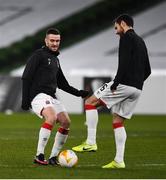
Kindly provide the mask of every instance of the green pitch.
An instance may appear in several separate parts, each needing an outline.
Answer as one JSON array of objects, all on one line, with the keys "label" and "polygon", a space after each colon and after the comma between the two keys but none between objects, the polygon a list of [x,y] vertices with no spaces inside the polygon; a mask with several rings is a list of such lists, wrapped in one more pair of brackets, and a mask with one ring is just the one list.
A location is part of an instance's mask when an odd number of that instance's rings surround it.
[{"label": "green pitch", "polygon": [[[52,178],[65,179],[69,178],[72,179],[84,179],[88,178],[93,179],[107,179],[116,178],[120,179],[123,178],[127,179],[132,178],[132,179],[137,178],[155,179],[166,178],[166,116],[134,116],[130,121],[126,123],[128,138],[126,145],[126,156],[125,154],[126,169],[118,170],[103,169],[100,167],[114,159],[115,150],[111,119],[111,115],[100,115],[100,121],[99,121],[97,138],[98,146],[98,151],[96,152],[77,154],[79,159],[78,166],[70,169],[58,167],[42,166],[35,165],[32,163],[36,150],[38,133],[41,122],[35,115],[27,114],[20,114],[8,115],[0,114],[0,179],[3,178],[7,179],[10,178],[43,178],[48,179]],[[72,122],[69,138],[63,149],[69,149],[85,140],[86,134],[86,128],[84,124],[84,115],[70,115]],[[54,129],[50,140],[46,150],[47,159],[51,150],[56,129]]]}]

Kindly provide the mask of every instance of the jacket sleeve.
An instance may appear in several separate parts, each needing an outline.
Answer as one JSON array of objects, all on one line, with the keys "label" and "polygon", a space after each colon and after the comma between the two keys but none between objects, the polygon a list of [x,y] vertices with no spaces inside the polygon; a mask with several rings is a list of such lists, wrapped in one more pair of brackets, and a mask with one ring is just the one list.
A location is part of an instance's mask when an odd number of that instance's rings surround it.
[{"label": "jacket sleeve", "polygon": [[26,80],[23,80],[22,83],[22,105],[21,106],[23,110],[28,110],[31,105],[30,99],[29,96],[30,86],[30,82]]},{"label": "jacket sleeve", "polygon": [[30,98],[30,90],[33,78],[36,70],[39,64],[39,59],[37,55],[35,54],[31,56],[28,60],[23,73],[22,78],[22,106],[21,104],[22,108],[22,109],[27,110],[29,109],[31,105]]},{"label": "jacket sleeve", "polygon": [[76,96],[78,97],[81,96],[80,90],[77,89],[69,85],[69,84],[65,77],[61,68],[60,66],[59,69],[57,79],[57,84],[59,89],[61,89],[66,92]]},{"label": "jacket sleeve", "polygon": [[151,73],[151,68],[149,60],[148,54],[146,51],[147,56],[145,64],[144,77],[144,81],[148,78]]},{"label": "jacket sleeve", "polygon": [[112,89],[116,89],[116,88],[127,71],[131,58],[132,52],[131,54],[132,48],[132,42],[130,38],[126,37],[122,37],[120,40],[119,49],[119,60],[118,69],[115,77],[114,82],[111,88]]}]

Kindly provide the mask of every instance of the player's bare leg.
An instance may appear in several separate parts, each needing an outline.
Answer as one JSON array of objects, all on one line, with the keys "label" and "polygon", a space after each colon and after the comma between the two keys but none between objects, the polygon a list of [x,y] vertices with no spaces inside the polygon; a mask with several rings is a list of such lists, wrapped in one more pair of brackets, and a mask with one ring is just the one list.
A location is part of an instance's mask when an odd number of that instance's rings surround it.
[{"label": "player's bare leg", "polygon": [[98,120],[98,114],[97,107],[101,106],[101,101],[98,99],[93,95],[92,96],[87,99],[86,98],[85,105],[86,118],[87,132],[87,137],[86,141],[81,144],[81,145],[73,147],[72,149],[75,151],[80,152],[90,152],[95,151],[97,150],[96,137],[97,128]]},{"label": "player's bare leg", "polygon": [[116,114],[113,114],[113,126],[115,138],[116,150],[116,154],[114,160],[115,161],[113,161],[108,164],[103,166],[103,168],[125,168],[124,158],[125,144],[127,136],[126,133],[124,126],[124,120],[126,119]]},{"label": "player's bare leg", "polygon": [[57,116],[57,121],[60,125],[60,127],[57,132],[55,136],[55,140],[53,146],[49,160],[49,164],[51,165],[55,165],[59,164],[57,158],[58,155],[63,146],[66,141],[68,137],[69,130],[70,124],[70,119],[67,113],[68,112],[60,112]]},{"label": "player's bare leg", "polygon": [[46,165],[49,163],[45,160],[44,155],[44,151],[47,144],[49,138],[51,134],[51,132],[57,118],[56,114],[53,108],[51,107],[47,107],[42,110],[41,114],[44,118],[45,119],[44,123],[43,123],[39,133],[39,138],[38,142],[37,151],[36,158],[35,156],[34,162],[42,165]]}]

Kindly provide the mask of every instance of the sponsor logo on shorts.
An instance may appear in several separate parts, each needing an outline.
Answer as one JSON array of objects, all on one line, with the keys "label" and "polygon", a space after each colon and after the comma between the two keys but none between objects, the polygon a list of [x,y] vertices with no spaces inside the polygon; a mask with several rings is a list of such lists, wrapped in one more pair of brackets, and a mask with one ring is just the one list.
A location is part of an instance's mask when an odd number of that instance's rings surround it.
[{"label": "sponsor logo on shorts", "polygon": [[50,101],[48,100],[46,100],[46,104],[50,104]]}]

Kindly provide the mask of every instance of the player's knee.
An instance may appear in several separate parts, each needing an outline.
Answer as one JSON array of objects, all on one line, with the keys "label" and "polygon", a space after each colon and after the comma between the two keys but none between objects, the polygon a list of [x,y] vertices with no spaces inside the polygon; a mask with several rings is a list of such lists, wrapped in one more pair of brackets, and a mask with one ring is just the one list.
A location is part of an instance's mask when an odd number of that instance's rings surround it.
[{"label": "player's knee", "polygon": [[84,106],[85,110],[91,110],[96,109],[97,105],[96,101],[95,103],[91,98],[88,98],[85,102],[85,108]]},{"label": "player's knee", "polygon": [[85,110],[87,106],[87,108],[90,108],[94,109],[99,106],[100,106],[100,102],[99,99],[97,99],[93,94],[92,96],[87,99],[86,98],[85,105]]},{"label": "player's knee", "polygon": [[65,129],[69,129],[71,122],[70,118],[65,118],[63,119],[62,119],[59,121],[62,128],[63,127]]},{"label": "player's knee", "polygon": [[124,124],[124,122],[125,118],[115,113],[113,115],[113,124],[116,123],[120,123]]},{"label": "player's knee", "polygon": [[46,117],[46,121],[53,125],[57,119],[57,116],[55,114],[51,114]]},{"label": "player's knee", "polygon": [[90,98],[89,98],[85,100],[85,105],[92,105],[93,103]]},{"label": "player's knee", "polygon": [[54,124],[57,119],[57,115],[54,110],[50,107],[44,109],[43,108],[42,115],[46,121],[50,124]]}]

